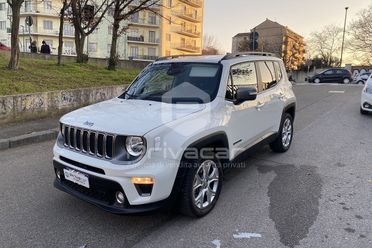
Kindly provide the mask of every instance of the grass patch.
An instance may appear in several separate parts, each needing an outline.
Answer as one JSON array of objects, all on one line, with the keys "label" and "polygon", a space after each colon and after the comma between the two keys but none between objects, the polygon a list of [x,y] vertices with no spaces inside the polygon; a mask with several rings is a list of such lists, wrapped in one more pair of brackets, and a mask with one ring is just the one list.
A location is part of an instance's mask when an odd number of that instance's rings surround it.
[{"label": "grass patch", "polygon": [[15,71],[8,70],[6,67],[9,60],[9,55],[0,51],[0,95],[10,95],[19,94],[40,92],[81,88],[117,85],[124,85],[131,82],[139,72],[139,70],[118,69],[115,71],[110,71],[100,66],[89,64],[66,63],[62,66],[57,66],[55,61],[44,60],[25,58],[20,58],[20,66],[19,70]]}]

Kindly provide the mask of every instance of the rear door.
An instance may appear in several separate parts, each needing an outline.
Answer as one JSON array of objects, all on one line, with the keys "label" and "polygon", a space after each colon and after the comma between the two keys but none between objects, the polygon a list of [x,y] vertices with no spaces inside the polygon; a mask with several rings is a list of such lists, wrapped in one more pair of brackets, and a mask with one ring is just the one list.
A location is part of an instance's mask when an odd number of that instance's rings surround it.
[{"label": "rear door", "polygon": [[329,83],[335,83],[339,81],[338,76],[336,73],[336,70],[331,69],[329,70],[328,70],[324,72],[324,76],[323,81]]}]

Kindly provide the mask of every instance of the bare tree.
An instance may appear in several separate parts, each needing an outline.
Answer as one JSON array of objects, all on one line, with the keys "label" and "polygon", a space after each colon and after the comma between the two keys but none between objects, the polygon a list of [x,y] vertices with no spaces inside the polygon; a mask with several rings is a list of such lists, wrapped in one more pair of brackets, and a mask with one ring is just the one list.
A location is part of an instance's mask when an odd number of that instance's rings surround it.
[{"label": "bare tree", "polygon": [[110,52],[110,57],[108,63],[108,70],[115,70],[118,62],[117,49],[117,41],[121,34],[123,34],[127,29],[127,27],[120,27],[120,25],[123,21],[127,20],[135,14],[141,11],[146,10],[152,12],[157,15],[160,14],[152,10],[154,6],[159,6],[161,0],[114,0],[113,7],[113,17],[112,38]]},{"label": "bare tree", "polygon": [[68,0],[62,0],[62,6],[60,10],[60,14],[59,19],[60,23],[59,24],[59,37],[58,54],[57,65],[61,65],[62,61],[63,40],[64,31],[63,26],[64,28],[64,23],[66,12],[66,11],[69,7],[70,3]]},{"label": "bare tree", "polygon": [[19,59],[19,37],[20,15],[20,10],[24,0],[7,0],[7,2],[10,7],[12,12],[11,21],[11,53],[10,60],[8,66],[8,68],[14,70],[18,69]]},{"label": "bare tree", "polygon": [[84,46],[86,37],[95,31],[97,27],[101,22],[107,11],[112,6],[114,2],[111,0],[71,0],[71,11],[72,9],[71,21],[75,29],[75,44],[77,57],[76,59],[77,63],[82,63],[88,60],[86,54],[84,57]]},{"label": "bare tree", "polygon": [[358,14],[358,18],[353,21],[350,26],[349,31],[351,38],[350,42],[348,42],[348,45],[353,52],[355,57],[359,59],[365,63],[372,64],[372,34],[372,4],[367,9],[363,10]]},{"label": "bare tree", "polygon": [[215,36],[206,34],[206,35],[203,36],[203,45],[202,54],[205,55],[216,55],[221,54],[221,50],[219,47],[218,41],[217,40]]},{"label": "bare tree", "polygon": [[310,37],[307,43],[311,54],[313,54],[314,58],[320,58],[323,62],[326,67],[339,66],[339,60],[337,56],[340,52],[341,48],[342,35],[343,29],[340,27],[333,25],[326,25],[322,30],[315,32],[311,33]]}]

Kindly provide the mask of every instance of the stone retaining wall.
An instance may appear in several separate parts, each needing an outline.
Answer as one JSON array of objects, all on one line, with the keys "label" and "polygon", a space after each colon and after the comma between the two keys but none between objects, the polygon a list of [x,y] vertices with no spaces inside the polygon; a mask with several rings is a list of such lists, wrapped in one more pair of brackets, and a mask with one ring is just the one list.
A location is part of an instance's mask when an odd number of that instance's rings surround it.
[{"label": "stone retaining wall", "polygon": [[110,86],[112,87],[87,88],[72,90],[55,91],[38,93],[7,96],[0,96],[0,124],[4,124],[13,122],[37,119],[42,117],[59,115],[74,109],[94,103],[113,98],[119,96],[124,90],[126,86]]}]

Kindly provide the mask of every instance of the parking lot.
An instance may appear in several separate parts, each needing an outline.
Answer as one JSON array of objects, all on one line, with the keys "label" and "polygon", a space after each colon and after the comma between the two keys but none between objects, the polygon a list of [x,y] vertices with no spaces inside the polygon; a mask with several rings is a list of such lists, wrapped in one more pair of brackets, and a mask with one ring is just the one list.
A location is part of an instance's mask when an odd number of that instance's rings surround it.
[{"label": "parking lot", "polygon": [[274,154],[266,147],[254,152],[239,169],[234,169],[226,175],[221,195],[215,209],[207,216],[201,219],[193,219],[170,212],[162,212],[141,216],[119,216],[110,214],[53,188],[52,150],[53,142],[46,142],[0,152],[0,221],[0,247],[178,247],[346,247],[372,248],[372,116],[363,116],[359,113],[361,86],[349,85],[296,85],[295,90],[298,101],[295,126],[296,131],[293,145],[287,154]]}]

